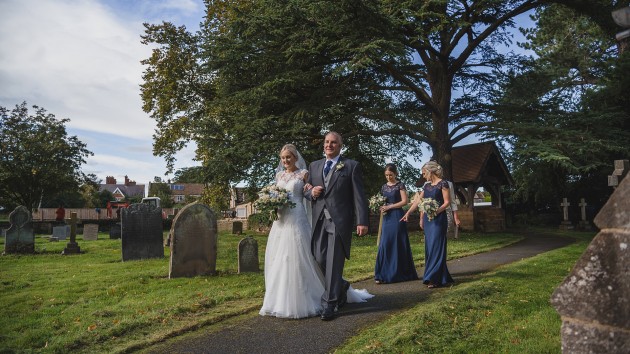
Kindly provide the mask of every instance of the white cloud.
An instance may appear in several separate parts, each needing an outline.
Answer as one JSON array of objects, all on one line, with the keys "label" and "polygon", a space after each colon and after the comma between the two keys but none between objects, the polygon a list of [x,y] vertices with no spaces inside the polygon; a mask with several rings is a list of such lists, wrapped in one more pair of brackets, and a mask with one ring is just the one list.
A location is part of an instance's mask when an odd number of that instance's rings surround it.
[{"label": "white cloud", "polygon": [[59,0],[54,1],[10,0],[0,3],[0,47],[4,49],[0,54],[0,83],[3,88],[0,101],[4,106],[11,106],[25,100],[30,104],[36,104],[61,117],[71,119],[67,127],[137,137],[150,138],[156,124],[141,109],[141,103],[139,85],[143,68],[139,61],[150,56],[150,48],[141,44],[139,36],[142,30],[141,23],[124,23],[118,20],[112,11],[94,1]]},{"label": "white cloud", "polygon": [[[94,153],[83,168],[85,173],[94,173],[102,179],[110,175],[119,177],[126,175],[140,183],[146,183],[156,176],[163,176],[166,169],[164,159],[152,156],[152,137],[156,123],[141,109],[140,86],[144,68],[139,62],[150,56],[150,48],[140,43],[140,36],[144,31],[143,22],[156,23],[170,21],[177,25],[185,24],[192,30],[191,23],[198,24],[203,16],[203,0],[0,0],[0,105],[11,109],[22,101],[42,107],[57,117],[70,119],[66,126],[70,135],[76,135]],[[177,156],[176,169],[199,164],[192,161],[192,149],[187,149]]]}]

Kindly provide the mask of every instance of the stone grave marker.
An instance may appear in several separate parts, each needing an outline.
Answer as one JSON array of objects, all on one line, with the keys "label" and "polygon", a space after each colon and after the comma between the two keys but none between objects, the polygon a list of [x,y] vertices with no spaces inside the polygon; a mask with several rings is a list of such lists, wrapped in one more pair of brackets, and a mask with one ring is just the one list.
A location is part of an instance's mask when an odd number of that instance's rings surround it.
[{"label": "stone grave marker", "polygon": [[630,177],[626,176],[594,219],[594,223],[600,230],[575,265],[571,272],[554,292],[551,298],[551,302],[562,318],[561,336],[563,353],[628,353],[630,346],[630,197]]},{"label": "stone grave marker", "polygon": [[579,222],[578,227],[580,230],[589,231],[593,229],[592,225],[591,224],[587,219],[586,214],[586,208],[587,204],[584,198],[580,198],[580,203],[577,205],[580,206],[581,214],[581,219]]},{"label": "stone grave marker", "polygon": [[70,225],[62,225],[58,226],[54,226],[53,228],[53,232],[52,236],[58,240],[66,240],[70,235],[71,229]]},{"label": "stone grave marker", "polygon": [[216,215],[213,210],[204,204],[196,203],[192,203],[179,210],[174,219],[169,236],[171,253],[170,257],[169,278],[184,277],[191,277],[199,275],[207,275],[216,273],[217,241],[217,220]]},{"label": "stone grave marker", "polygon": [[113,223],[110,227],[109,235],[110,239],[120,239],[121,237],[122,231],[122,227],[120,222]]},{"label": "stone grave marker", "polygon": [[249,236],[240,240],[238,247],[238,273],[249,272],[259,272],[259,267],[258,246],[257,241],[253,237]]},{"label": "stone grave marker", "polygon": [[570,204],[567,199],[568,198],[563,198],[563,202],[560,204],[563,209],[563,220],[560,225],[559,228],[565,230],[569,230],[574,228],[568,216],[568,208]]},{"label": "stone grave marker", "polygon": [[630,169],[630,160],[614,160],[614,170],[612,174],[608,176],[608,186],[616,188],[619,182],[619,181],[623,180],[626,175]]},{"label": "stone grave marker", "polygon": [[13,253],[35,253],[34,244],[35,243],[32,222],[32,218],[30,212],[23,206],[18,206],[10,213],[9,217],[10,227],[5,232],[5,246],[4,253],[8,254]]},{"label": "stone grave marker", "polygon": [[83,240],[86,241],[94,241],[98,239],[98,224],[85,224],[83,228]]},{"label": "stone grave marker", "polygon": [[240,221],[234,221],[232,224],[232,234],[236,234],[238,235],[242,234],[243,230],[243,223]]},{"label": "stone grave marker", "polygon": [[122,257],[123,261],[164,257],[162,216],[162,212],[161,208],[151,204],[145,203],[136,203],[122,209],[121,216],[121,229]]},{"label": "stone grave marker", "polygon": [[65,249],[62,251],[62,255],[79,254],[80,252],[80,248],[76,242],[77,224],[79,221],[77,217],[77,212],[71,212],[70,219],[66,219],[70,227],[70,240],[67,244]]}]

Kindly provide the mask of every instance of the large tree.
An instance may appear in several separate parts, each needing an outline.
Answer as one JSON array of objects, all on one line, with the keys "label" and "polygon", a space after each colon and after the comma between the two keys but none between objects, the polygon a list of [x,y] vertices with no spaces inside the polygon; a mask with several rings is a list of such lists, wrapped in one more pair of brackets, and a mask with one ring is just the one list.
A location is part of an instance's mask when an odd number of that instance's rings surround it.
[{"label": "large tree", "polygon": [[508,142],[513,172],[517,185],[516,196],[528,205],[539,207],[557,206],[562,197],[573,196],[586,197],[591,204],[601,205],[612,191],[606,184],[606,175],[611,173],[613,159],[627,159],[630,154],[630,107],[627,99],[630,88],[630,79],[627,74],[630,64],[630,53],[620,56],[611,30],[593,20],[599,18],[585,15],[583,11],[556,5],[538,9],[534,16],[538,26],[526,32],[528,40],[526,47],[535,53],[535,57],[519,63],[500,83],[495,110],[498,138]]},{"label": "large tree", "polygon": [[[403,165],[403,176],[411,177],[406,158],[420,158],[422,145],[427,145],[450,177],[452,146],[468,137],[494,132],[496,128],[486,95],[497,81],[496,75],[510,58],[496,48],[509,42],[514,18],[548,2],[543,0],[430,1],[338,0],[316,1],[259,0],[255,1],[207,1],[206,19],[198,33],[192,34],[169,23],[147,25],[143,42],[158,45],[150,58],[143,62],[147,66],[142,87],[144,108],[158,123],[154,147],[155,153],[166,157],[172,168],[173,155],[189,141],[195,141],[209,180],[229,181],[254,180],[275,164],[276,153],[284,142],[294,142],[309,161],[321,157],[321,135],[328,129],[338,130],[345,137],[346,154],[363,162],[370,176],[365,180],[381,180],[383,161],[392,160]],[[581,7],[589,2],[576,1]]]},{"label": "large tree", "polygon": [[47,113],[45,109],[33,105],[34,113],[29,113],[26,102],[18,105],[12,110],[0,106],[0,205],[10,208],[20,205],[35,209],[44,200],[51,200],[56,196],[68,191],[76,191],[81,183],[88,180],[80,169],[86,158],[92,154],[76,136],[69,136],[66,131],[65,125],[70,119],[58,119],[52,114]]}]

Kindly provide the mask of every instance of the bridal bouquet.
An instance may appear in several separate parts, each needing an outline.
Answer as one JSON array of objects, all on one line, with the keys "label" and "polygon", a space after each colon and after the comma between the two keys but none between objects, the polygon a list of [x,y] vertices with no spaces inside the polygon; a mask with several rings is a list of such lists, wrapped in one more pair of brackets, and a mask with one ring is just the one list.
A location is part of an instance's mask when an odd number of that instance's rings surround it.
[{"label": "bridal bouquet", "polygon": [[[386,198],[380,193],[373,196],[369,199],[369,209],[376,213],[380,213],[380,207],[386,205]],[[385,214],[387,213],[382,213]]]},{"label": "bridal bouquet", "polygon": [[271,221],[278,220],[278,209],[286,206],[293,208],[297,205],[290,200],[290,192],[275,185],[265,186],[258,194],[259,199],[254,202],[254,207],[261,212],[268,213]]},{"label": "bridal bouquet", "polygon": [[433,219],[436,216],[439,206],[438,202],[434,199],[430,198],[423,198],[420,203],[419,205],[419,209],[426,214],[429,221]]}]

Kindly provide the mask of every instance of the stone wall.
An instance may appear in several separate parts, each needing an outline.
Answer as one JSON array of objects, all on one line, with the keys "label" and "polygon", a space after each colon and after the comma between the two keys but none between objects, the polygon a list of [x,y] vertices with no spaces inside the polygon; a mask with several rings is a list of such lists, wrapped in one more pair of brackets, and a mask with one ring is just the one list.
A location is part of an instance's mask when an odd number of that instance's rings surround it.
[{"label": "stone wall", "polygon": [[217,223],[218,231],[221,232],[225,231],[232,232],[233,228],[233,223],[236,222],[242,222],[243,226],[242,230],[245,231],[248,229],[248,223],[247,219],[219,219],[221,220],[217,220]]}]

